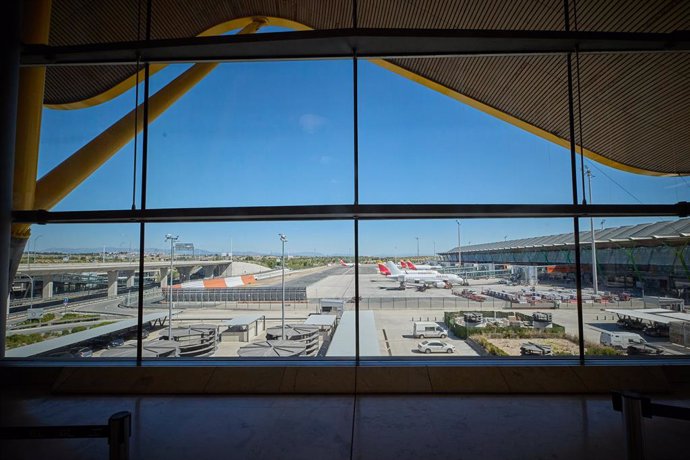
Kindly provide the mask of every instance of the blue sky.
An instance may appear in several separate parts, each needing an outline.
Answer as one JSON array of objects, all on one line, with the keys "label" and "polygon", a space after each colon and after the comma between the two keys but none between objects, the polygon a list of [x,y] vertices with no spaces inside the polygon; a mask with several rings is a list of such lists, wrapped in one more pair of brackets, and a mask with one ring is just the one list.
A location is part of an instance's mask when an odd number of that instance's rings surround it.
[{"label": "blue sky", "polygon": [[[148,208],[169,207],[337,204],[353,202],[352,62],[348,61],[312,61],[308,62],[243,63],[222,64],[151,125],[149,147]],[[571,199],[569,151],[365,61],[359,65],[360,203],[569,203]],[[252,223],[158,224],[147,227],[147,247],[164,247],[163,235],[171,231],[207,250],[227,251],[231,236],[236,251],[278,252],[277,232],[289,233],[292,252],[352,253],[352,222],[290,223]],[[134,107],[134,90],[93,108],[69,111],[44,110],[39,163],[39,178]],[[363,222],[360,227],[361,254],[415,254],[418,235],[422,254],[451,248],[456,244],[456,222],[450,221]],[[595,203],[670,203],[690,199],[688,178],[658,178],[627,173],[587,161],[594,173],[592,185]],[[67,197],[54,210],[127,209],[131,207],[133,175],[133,143],[129,144]],[[34,228],[38,249],[56,247],[126,247],[138,241],[138,226],[137,225],[49,226]],[[466,244],[572,231],[571,219],[465,220],[462,239]],[[152,94],[185,70],[188,65],[172,65],[152,77]],[[639,221],[608,219],[607,226]]]}]

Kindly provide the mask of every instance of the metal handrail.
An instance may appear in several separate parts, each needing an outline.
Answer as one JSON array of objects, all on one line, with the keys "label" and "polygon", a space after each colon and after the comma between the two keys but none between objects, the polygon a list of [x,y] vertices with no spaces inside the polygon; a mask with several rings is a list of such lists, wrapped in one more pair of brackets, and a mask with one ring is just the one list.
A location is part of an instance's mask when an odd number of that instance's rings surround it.
[{"label": "metal handrail", "polygon": [[107,438],[109,446],[109,460],[128,460],[131,431],[131,412],[123,411],[111,415],[107,425],[79,425],[57,426],[22,426],[0,427],[0,439],[10,440],[31,439],[55,439],[78,438]]}]

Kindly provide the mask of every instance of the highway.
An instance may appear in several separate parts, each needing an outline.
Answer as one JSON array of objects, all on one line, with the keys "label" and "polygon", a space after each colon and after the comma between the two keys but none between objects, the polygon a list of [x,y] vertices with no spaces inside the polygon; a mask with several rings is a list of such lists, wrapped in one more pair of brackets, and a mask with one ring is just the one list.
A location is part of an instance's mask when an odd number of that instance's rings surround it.
[{"label": "highway", "polygon": [[[30,266],[26,264],[21,264],[18,269],[19,273],[31,275],[52,275],[58,273],[83,273],[88,272],[101,273],[105,273],[109,271],[138,271],[139,266],[138,261],[128,261],[124,262],[106,262],[70,263],[32,264]],[[230,264],[231,260],[175,260],[174,267],[191,267]],[[170,264],[169,260],[163,260],[159,261],[145,261],[144,266],[146,270],[155,270],[169,268]],[[239,262],[235,262],[236,267]]]}]

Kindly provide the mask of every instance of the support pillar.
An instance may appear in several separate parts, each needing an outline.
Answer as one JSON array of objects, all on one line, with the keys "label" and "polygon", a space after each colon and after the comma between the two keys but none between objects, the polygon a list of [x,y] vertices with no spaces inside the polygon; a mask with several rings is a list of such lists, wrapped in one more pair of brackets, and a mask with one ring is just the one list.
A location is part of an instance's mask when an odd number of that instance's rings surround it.
[{"label": "support pillar", "polygon": [[43,275],[42,278],[43,285],[42,290],[42,299],[49,299],[53,297],[54,289],[54,275]]},{"label": "support pillar", "polygon": [[169,269],[170,268],[166,267],[164,268],[160,268],[159,271],[159,278],[161,287],[167,287],[168,285],[168,281]]},{"label": "support pillar", "polygon": [[[42,118],[46,67],[22,67],[19,72],[18,102],[14,115],[16,119],[15,155],[13,168],[12,195],[12,210],[33,210],[35,202],[36,182],[41,122]],[[51,10],[51,0],[23,0],[21,40],[24,44],[48,45]],[[30,234],[30,224],[13,224],[11,246],[12,250],[10,263],[11,277],[15,274]],[[6,3],[20,3],[18,2],[2,2]]]},{"label": "support pillar", "polygon": [[180,282],[188,281],[190,278],[194,267],[177,267],[180,277]]},{"label": "support pillar", "polygon": [[[10,242],[11,238],[11,219],[13,176],[15,149],[17,103],[19,79],[20,36],[19,25],[21,21],[21,6],[20,2],[0,2],[0,33],[4,46],[0,47],[0,106],[0,327],[2,331],[6,330],[6,323],[9,307],[9,293],[11,282],[15,275],[21,255],[15,259],[12,255]],[[0,332],[0,357],[5,357],[5,334]]]},{"label": "support pillar", "polygon": [[118,293],[118,271],[117,270],[113,271],[107,271],[108,279],[108,297],[116,297]]},{"label": "support pillar", "polygon": [[127,271],[129,272],[125,272],[125,274],[127,277],[126,282],[126,286],[127,288],[131,288],[134,286],[135,274],[137,272],[133,271]]},{"label": "support pillar", "polygon": [[218,266],[216,265],[207,265],[203,267],[204,271],[204,278],[213,278],[215,269]]}]

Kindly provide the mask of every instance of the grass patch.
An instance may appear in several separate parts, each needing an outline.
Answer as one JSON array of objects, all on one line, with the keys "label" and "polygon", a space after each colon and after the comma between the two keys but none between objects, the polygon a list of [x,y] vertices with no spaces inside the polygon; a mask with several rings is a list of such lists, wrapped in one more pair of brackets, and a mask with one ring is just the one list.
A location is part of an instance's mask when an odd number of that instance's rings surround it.
[{"label": "grass patch", "polygon": [[601,345],[591,344],[586,344],[585,349],[585,355],[598,356],[617,356],[621,354],[615,349],[611,347]]},{"label": "grass patch", "polygon": [[91,320],[100,318],[100,316],[98,315],[83,315],[72,313],[66,313],[60,318],[59,322],[67,322],[76,321]]},{"label": "grass patch", "polygon": [[38,326],[43,324],[48,323],[56,318],[56,315],[52,313],[46,313],[39,319],[28,319],[16,324],[16,326]]},{"label": "grass patch", "polygon": [[18,334],[10,335],[6,337],[6,346],[8,350],[14,348],[28,345],[41,342],[45,340],[44,334],[35,333],[30,334]]}]

